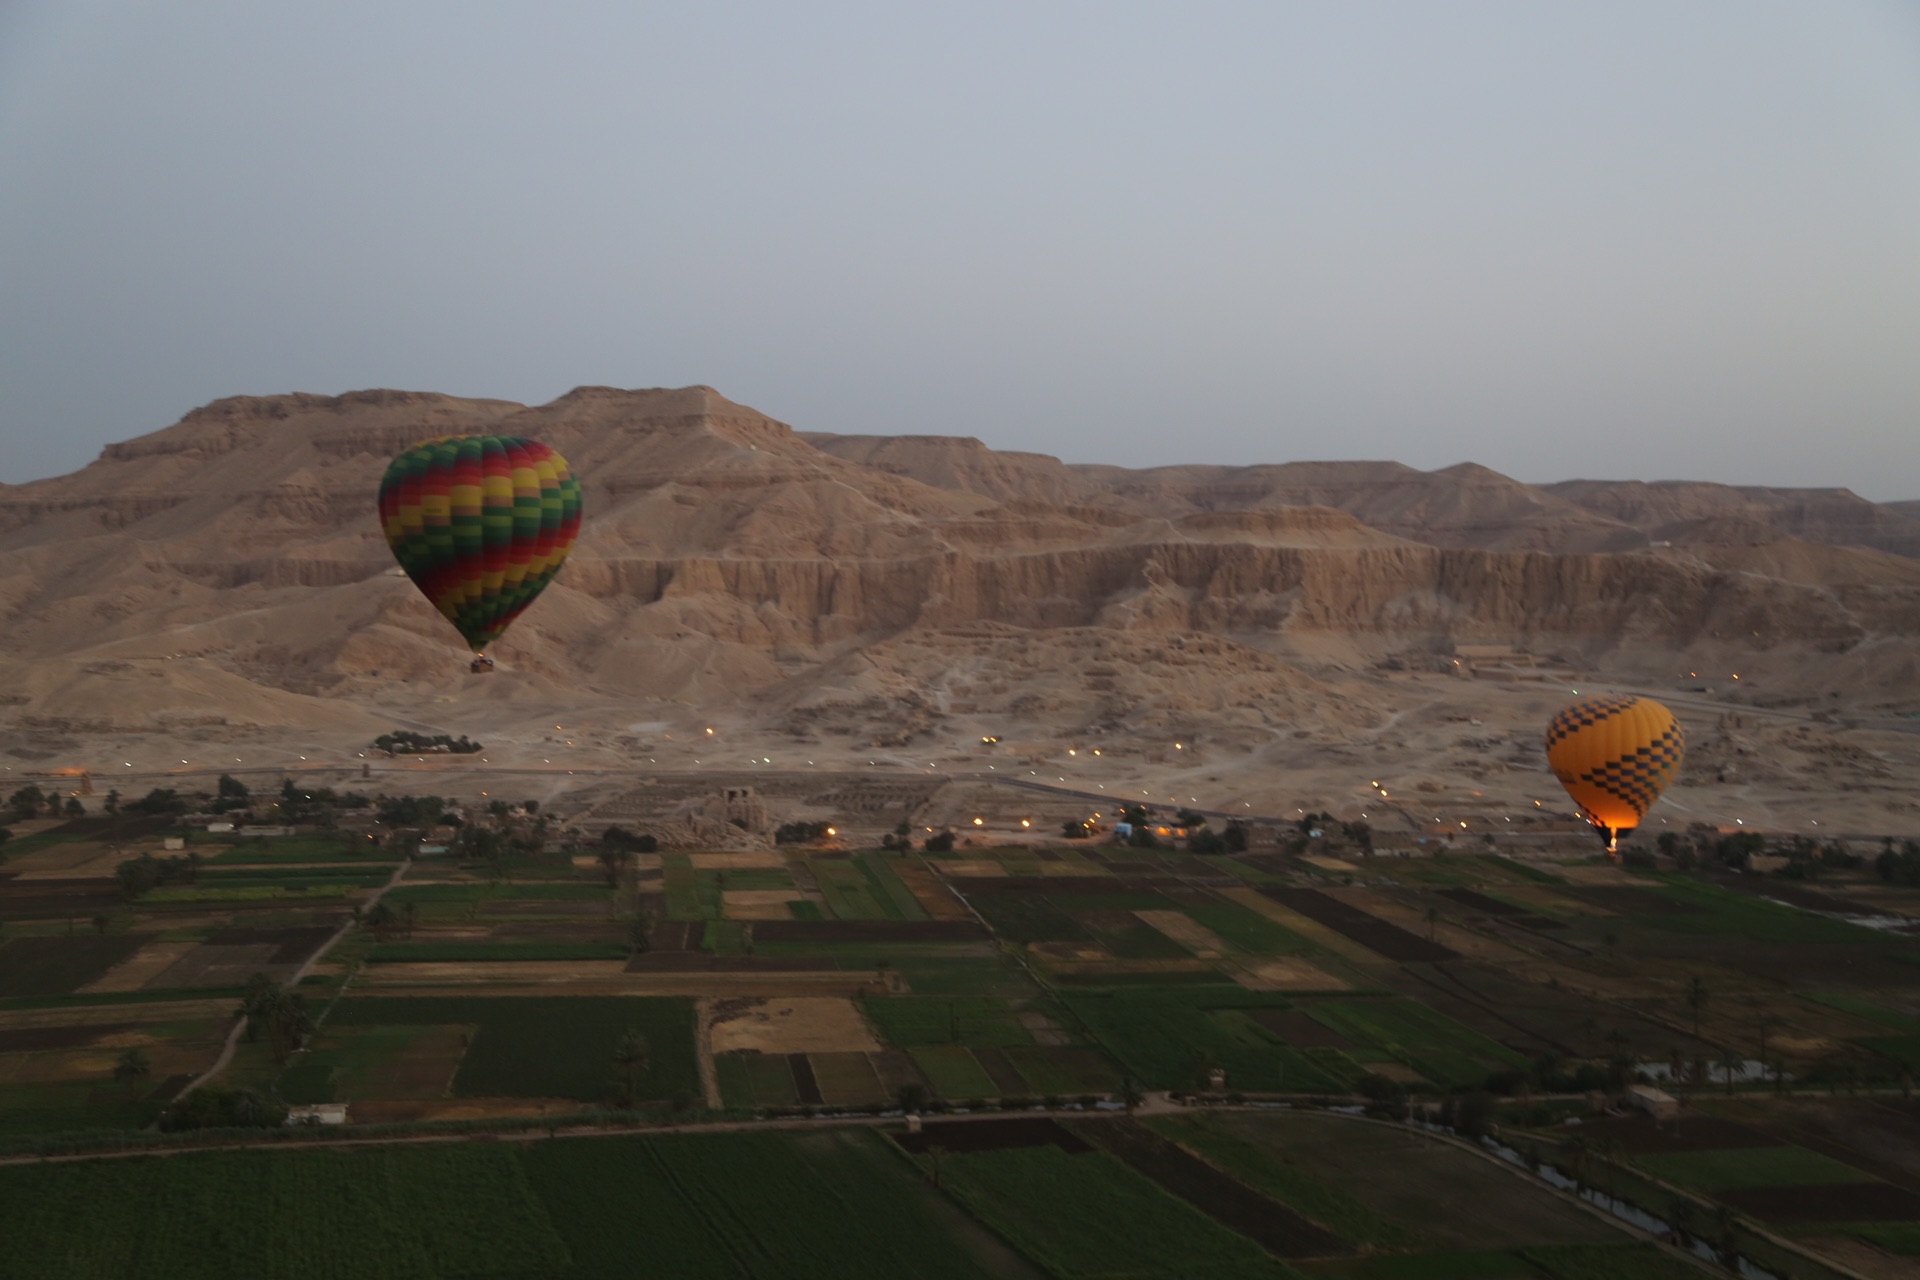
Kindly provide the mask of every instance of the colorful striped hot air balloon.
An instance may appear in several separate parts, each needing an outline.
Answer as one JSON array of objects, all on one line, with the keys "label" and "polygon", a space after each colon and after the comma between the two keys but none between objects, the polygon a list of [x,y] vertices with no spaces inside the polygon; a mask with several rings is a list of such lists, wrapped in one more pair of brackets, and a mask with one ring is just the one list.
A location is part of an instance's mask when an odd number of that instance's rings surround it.
[{"label": "colorful striped hot air balloon", "polygon": [[1585,698],[1562,709],[1551,721],[1544,740],[1550,768],[1589,822],[1600,831],[1610,853],[1615,852],[1618,836],[1636,828],[1678,770],[1684,755],[1684,730],[1662,704],[1635,696]]},{"label": "colorful striped hot air balloon", "polygon": [[508,436],[452,436],[421,442],[395,458],[385,473],[379,490],[379,509],[385,536],[400,566],[475,652],[474,671],[492,668],[484,652],[552,580],[577,539],[581,506],[580,488],[563,457],[540,441]]}]

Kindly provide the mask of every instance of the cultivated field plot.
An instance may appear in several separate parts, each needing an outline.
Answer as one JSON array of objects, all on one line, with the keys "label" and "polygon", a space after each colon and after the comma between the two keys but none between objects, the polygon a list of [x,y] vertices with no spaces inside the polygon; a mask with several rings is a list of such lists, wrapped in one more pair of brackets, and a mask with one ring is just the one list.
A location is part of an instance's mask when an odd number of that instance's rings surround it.
[{"label": "cultivated field plot", "polygon": [[829,1131],[801,1134],[768,1133],[573,1140],[535,1144],[521,1156],[528,1175],[572,1257],[572,1266],[555,1274],[581,1280],[618,1275],[815,1280],[862,1276],[968,1280],[992,1275],[1034,1280],[1043,1274],[958,1210],[878,1136],[864,1131]]},{"label": "cultivated field plot", "polygon": [[[0,1170],[0,1277],[242,1277],[543,1275],[568,1265],[571,1255],[517,1158],[497,1148],[466,1145],[425,1148],[387,1147],[349,1152],[224,1152]],[[136,1206],[107,1231],[100,1228],[100,1213],[104,1205]]]},{"label": "cultivated field plot", "polygon": [[329,1025],[280,1076],[277,1087],[288,1103],[303,1104],[365,1100],[422,1100],[449,1096],[476,1029],[472,1026],[352,1026],[336,1022]]},{"label": "cultivated field plot", "polygon": [[691,1000],[666,997],[569,997],[350,997],[339,1002],[324,1027],[328,1033],[365,1027],[415,1028],[428,1037],[436,1028],[471,1027],[470,1042],[452,1079],[452,1093],[466,1097],[564,1098],[599,1103],[613,1094],[617,1085],[613,1060],[615,1045],[629,1029],[639,1029],[648,1040],[649,1062],[636,1081],[638,1095],[649,1100],[700,1096],[699,1076],[694,1056],[694,1014]]},{"label": "cultivated field plot", "polygon": [[1282,1036],[1262,1025],[1254,1015],[1264,1010],[1293,1008],[1292,1002],[1278,994],[1245,990],[1237,986],[1202,986],[1121,988],[1073,993],[1063,997],[1068,1007],[1132,1076],[1147,1087],[1174,1089],[1203,1088],[1208,1065],[1225,1069],[1230,1088],[1248,1091],[1321,1093],[1346,1091],[1342,1074],[1287,1043]]},{"label": "cultivated field plot", "polygon": [[847,859],[812,859],[806,865],[831,915],[842,920],[925,920],[930,915],[913,891],[893,871],[896,859],[877,855],[861,855]]},{"label": "cultivated field plot", "polygon": [[[1152,1119],[1149,1126],[1354,1247],[1420,1255],[1458,1250],[1503,1252],[1539,1246],[1616,1244],[1624,1238],[1612,1228],[1498,1164],[1412,1132],[1309,1113],[1220,1113]],[[1478,1271],[1444,1271],[1409,1260],[1404,1276],[1486,1274]]]},{"label": "cultivated field plot", "polygon": [[1455,958],[1455,951],[1410,932],[1317,890],[1268,887],[1261,891],[1287,908],[1315,921],[1390,960],[1403,963],[1443,961]]},{"label": "cultivated field plot", "polygon": [[1167,1191],[1254,1242],[1276,1257],[1294,1259],[1335,1256],[1350,1251],[1343,1239],[1232,1177],[1154,1130],[1130,1120],[1109,1120],[1079,1125],[1075,1132]]},{"label": "cultivated field plot", "polygon": [[66,995],[95,980],[139,951],[145,939],[135,935],[77,935],[71,936],[32,936],[0,941],[0,998]]},{"label": "cultivated field plot", "polygon": [[1259,1246],[1101,1151],[1071,1154],[1052,1144],[950,1154],[942,1159],[942,1185],[999,1234],[1059,1277],[1135,1276],[1206,1277],[1210,1280],[1278,1280],[1299,1275]]},{"label": "cultivated field plot", "polygon": [[1431,1081],[1450,1088],[1471,1086],[1483,1082],[1492,1070],[1524,1064],[1523,1056],[1414,1001],[1401,999],[1372,999],[1368,1000],[1313,1000],[1300,1006],[1312,1018],[1348,1038],[1361,1048],[1352,1052],[1364,1061],[1390,1060],[1400,1062]]}]

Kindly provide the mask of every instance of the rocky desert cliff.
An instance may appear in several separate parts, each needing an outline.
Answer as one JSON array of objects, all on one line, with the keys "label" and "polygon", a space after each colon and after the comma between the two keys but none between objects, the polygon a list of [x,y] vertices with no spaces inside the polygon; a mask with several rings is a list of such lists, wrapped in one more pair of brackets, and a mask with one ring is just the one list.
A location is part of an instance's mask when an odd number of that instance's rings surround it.
[{"label": "rocky desert cliff", "polygon": [[150,732],[194,725],[330,727],[343,735],[390,723],[393,702],[466,697],[470,685],[454,634],[394,569],[373,515],[373,493],[389,456],[424,437],[482,431],[536,436],[562,451],[583,479],[584,536],[558,580],[495,651],[512,674],[486,696],[533,709],[544,697],[734,712],[762,724],[844,721],[847,733],[901,737],[966,711],[1120,730],[1212,717],[1275,725],[1391,715],[1365,682],[1380,670],[1444,669],[1461,646],[1506,647],[1532,663],[1666,686],[1706,669],[1722,684],[1734,670],[1771,703],[1892,714],[1920,709],[1920,512],[1846,493],[1617,480],[1528,486],[1471,463],[1426,473],[1385,461],[1131,470],[988,449],[975,439],[804,434],[704,387],[629,391],[585,386],[542,406],[393,391],[221,399],[64,477],[0,489],[0,738]]}]

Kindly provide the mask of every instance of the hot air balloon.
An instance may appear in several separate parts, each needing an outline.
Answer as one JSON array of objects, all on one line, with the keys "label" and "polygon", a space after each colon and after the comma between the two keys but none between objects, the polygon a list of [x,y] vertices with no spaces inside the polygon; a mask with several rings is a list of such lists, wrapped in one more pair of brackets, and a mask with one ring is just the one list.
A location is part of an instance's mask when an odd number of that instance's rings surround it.
[{"label": "hot air balloon", "polygon": [[476,655],[470,669],[477,673],[493,669],[485,651],[552,580],[576,540],[580,519],[580,488],[562,455],[538,441],[511,436],[448,436],[419,443],[392,460],[379,489],[379,509],[385,536],[400,566],[432,604],[452,623]]},{"label": "hot air balloon", "polygon": [[1618,837],[1636,827],[1680,768],[1684,753],[1684,732],[1666,707],[1647,698],[1627,696],[1586,698],[1568,705],[1552,718],[1544,740],[1550,768],[1589,822],[1600,832],[1610,855],[1616,851]]}]

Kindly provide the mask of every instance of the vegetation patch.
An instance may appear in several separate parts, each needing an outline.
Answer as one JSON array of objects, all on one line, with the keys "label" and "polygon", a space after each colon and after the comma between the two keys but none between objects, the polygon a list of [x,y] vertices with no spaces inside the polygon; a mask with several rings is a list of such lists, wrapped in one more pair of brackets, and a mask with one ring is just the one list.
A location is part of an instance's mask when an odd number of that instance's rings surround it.
[{"label": "vegetation patch", "polygon": [[1062,1278],[1137,1276],[1205,1278],[1209,1280],[1283,1280],[1300,1274],[1267,1254],[1259,1246],[1159,1188],[1144,1177],[1103,1153],[1070,1155],[1053,1145],[950,1155],[942,1160],[942,1185],[1004,1238]]},{"label": "vegetation patch", "polygon": [[[0,1168],[0,1237],[9,1241],[1,1270],[6,1275],[169,1278],[363,1276],[441,1277],[549,1273],[568,1264],[569,1254],[513,1153],[497,1148],[462,1144],[358,1150],[194,1153],[158,1159],[97,1160],[36,1167]],[[103,1206],[136,1206],[107,1231],[100,1228]]]},{"label": "vegetation patch", "polygon": [[1218,902],[1182,905],[1182,910],[1197,922],[1213,932],[1239,951],[1262,956],[1295,955],[1316,950],[1307,939],[1282,925],[1236,903]]},{"label": "vegetation patch", "polygon": [[599,1102],[617,1089],[614,1049],[628,1030],[637,1027],[647,1040],[648,1063],[636,1076],[636,1096],[649,1099],[696,1098],[701,1093],[695,1056],[693,1002],[678,997],[570,997],[563,999],[520,997],[350,997],[337,1004],[326,1026],[473,1026],[472,1042],[452,1083],[457,1096],[553,1097]]},{"label": "vegetation patch", "polygon": [[0,998],[57,996],[69,994],[98,978],[137,952],[147,939],[136,934],[92,935],[22,937],[0,942]]},{"label": "vegetation patch", "polygon": [[1874,1182],[1870,1174],[1798,1145],[1636,1155],[1633,1162],[1658,1178],[1688,1188],[1709,1191],[1745,1188]]},{"label": "vegetation patch", "polygon": [[1762,942],[1790,944],[1825,943],[1887,944],[1890,939],[1874,930],[1796,909],[1749,894],[1737,892],[1688,875],[1662,875],[1656,892],[1682,909],[1670,914],[1654,915],[1644,923],[1664,931],[1693,934],[1737,934]]},{"label": "vegetation patch", "polygon": [[1556,1280],[1698,1280],[1702,1273],[1700,1268],[1663,1252],[1652,1244],[1624,1244],[1609,1247],[1593,1246],[1540,1246],[1520,1250],[1521,1257],[1543,1268]]},{"label": "vegetation patch", "polygon": [[[1321,1000],[1302,1005],[1310,1017],[1356,1042],[1410,1067],[1429,1079],[1450,1087],[1478,1085],[1493,1068],[1524,1065],[1524,1057],[1418,1002],[1405,999]],[[1368,1055],[1355,1053],[1362,1061]]]},{"label": "vegetation patch", "polygon": [[515,942],[482,941],[411,942],[379,944],[369,949],[365,959],[371,964],[436,962],[455,963],[473,963],[523,961],[574,961],[623,960],[629,957],[629,948],[617,943]]},{"label": "vegetation patch", "polygon": [[1005,1001],[978,997],[887,997],[861,1001],[861,1010],[887,1043],[906,1048],[942,1045],[1001,1047],[1033,1044],[1033,1036]]},{"label": "vegetation patch", "polygon": [[1343,1240],[1218,1169],[1148,1127],[1127,1119],[1086,1124],[1081,1131],[1090,1141],[1168,1191],[1228,1227],[1253,1240],[1274,1256],[1293,1259],[1329,1256],[1345,1252]]},{"label": "vegetation patch", "polygon": [[964,1048],[921,1048],[910,1051],[913,1061],[936,1094],[950,1100],[993,1097],[998,1095],[998,1089],[993,1080],[970,1051]]},{"label": "vegetation patch", "polygon": [[1287,1000],[1275,994],[1216,985],[1190,988],[1159,987],[1065,994],[1064,1002],[1126,1070],[1144,1086],[1156,1088],[1199,1088],[1211,1067],[1225,1069],[1230,1087],[1249,1091],[1340,1092],[1342,1082],[1239,1011],[1287,1007]]},{"label": "vegetation patch", "polygon": [[799,1101],[795,1080],[786,1055],[751,1052],[717,1054],[714,1060],[723,1099],[731,1107],[760,1108],[793,1106]]},{"label": "vegetation patch", "polygon": [[569,1280],[633,1274],[707,1280],[726,1278],[845,1280],[849,1276],[976,1280],[992,1275],[1030,1274],[994,1240],[953,1211],[921,1177],[871,1133],[845,1130],[802,1134],[746,1133],[555,1141],[535,1144],[522,1157],[529,1176],[572,1255],[573,1267],[555,1273]]},{"label": "vegetation patch", "polygon": [[1203,1115],[1154,1118],[1149,1124],[1161,1134],[1190,1148],[1260,1192],[1356,1246],[1404,1249],[1417,1239],[1409,1230],[1342,1191],[1307,1161],[1289,1158],[1283,1147],[1259,1144]]}]

